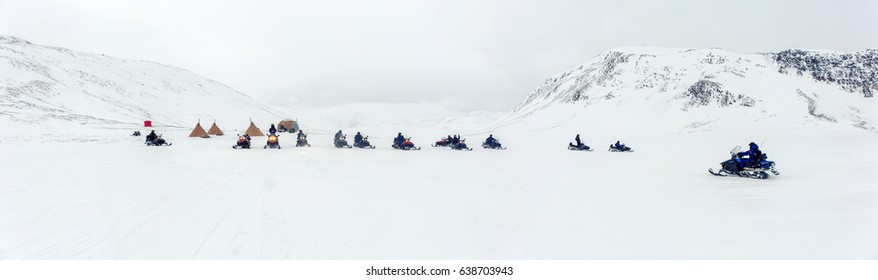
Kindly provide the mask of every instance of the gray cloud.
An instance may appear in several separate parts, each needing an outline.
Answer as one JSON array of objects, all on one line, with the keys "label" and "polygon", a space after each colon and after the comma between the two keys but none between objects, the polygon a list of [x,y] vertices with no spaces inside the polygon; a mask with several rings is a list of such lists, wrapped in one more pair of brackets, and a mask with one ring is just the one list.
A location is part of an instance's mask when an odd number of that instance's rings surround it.
[{"label": "gray cloud", "polygon": [[737,52],[764,52],[796,47],[852,51],[878,47],[878,1],[404,1],[159,1],[0,1],[0,33],[18,36],[36,43],[133,59],[145,59],[185,68],[224,83],[263,101],[298,107],[325,106],[364,101],[391,102],[438,102],[467,105],[464,109],[508,110],[545,78],[579,64],[607,49],[629,45],[650,45],[693,48],[718,47]]}]

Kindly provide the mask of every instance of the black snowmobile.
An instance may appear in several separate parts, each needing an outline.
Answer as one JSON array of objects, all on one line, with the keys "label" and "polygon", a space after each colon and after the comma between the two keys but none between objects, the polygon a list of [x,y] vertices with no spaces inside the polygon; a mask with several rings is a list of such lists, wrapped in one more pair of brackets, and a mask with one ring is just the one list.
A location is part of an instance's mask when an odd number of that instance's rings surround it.
[{"label": "black snowmobile", "polygon": [[272,149],[281,149],[281,147],[279,144],[278,135],[276,135],[272,133],[268,135],[268,139],[264,148],[265,149],[271,148]]},{"label": "black snowmobile", "polygon": [[570,142],[568,146],[569,151],[570,150],[577,151],[592,151],[592,149],[588,146],[584,144],[576,145],[571,142]]},{"label": "black snowmobile", "polygon": [[352,146],[348,144],[347,140],[346,139],[346,135],[340,135],[339,138],[334,141],[334,144],[336,148],[352,148]]},{"label": "black snowmobile", "polygon": [[306,146],[310,147],[311,145],[308,143],[307,138],[307,134],[300,134],[298,137],[296,144],[296,147]]},{"label": "black snowmobile", "polygon": [[422,149],[420,147],[416,147],[410,139],[410,136],[409,138],[405,138],[405,140],[401,143],[394,143],[391,148],[402,150],[418,150]]},{"label": "black snowmobile", "polygon": [[623,143],[618,142],[614,144],[612,144],[610,145],[609,150],[611,152],[633,152],[634,150]]},{"label": "black snowmobile", "polygon": [[482,147],[486,149],[490,149],[505,150],[506,148],[507,147],[503,147],[501,143],[497,140],[495,139],[492,143],[484,142],[482,143]]},{"label": "black snowmobile", "polygon": [[720,171],[714,171],[711,167],[709,170],[710,173],[717,176],[721,176],[736,175],[740,177],[759,179],[767,179],[769,176],[768,171],[777,176],[779,173],[775,168],[775,162],[767,160],[767,153],[762,153],[759,159],[754,159],[742,158],[740,153],[741,149],[741,146],[737,146],[730,152],[731,158],[720,163],[721,167]]},{"label": "black snowmobile", "polygon": [[364,136],[362,140],[357,142],[357,141],[354,142],[353,147],[361,148],[366,149],[373,149],[376,147],[372,145],[371,145],[369,141],[368,140],[368,136]]},{"label": "black snowmobile", "polygon": [[469,147],[468,147],[465,142],[465,139],[461,139],[455,144],[450,145],[451,149],[459,150],[470,151],[473,149]]},{"label": "black snowmobile", "polygon": [[235,149],[241,148],[242,149],[250,149],[251,147],[251,140],[250,135],[247,134],[243,135],[238,135],[238,139],[235,145],[231,146]]},{"label": "black snowmobile", "polygon": [[141,136],[141,132],[139,131],[134,131],[132,135],[130,136]]},{"label": "black snowmobile", "polygon": [[151,138],[149,134],[147,137],[146,144],[148,146],[170,146],[173,144],[163,139],[161,134],[159,134],[152,137]]}]

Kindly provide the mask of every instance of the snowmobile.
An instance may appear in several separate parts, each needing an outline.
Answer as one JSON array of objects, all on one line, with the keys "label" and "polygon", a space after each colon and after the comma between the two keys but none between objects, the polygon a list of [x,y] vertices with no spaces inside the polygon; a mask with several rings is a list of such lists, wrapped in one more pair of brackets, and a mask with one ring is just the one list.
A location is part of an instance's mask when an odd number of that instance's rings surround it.
[{"label": "snowmobile", "polygon": [[358,142],[354,142],[353,146],[355,147],[369,149],[374,149],[375,147],[376,146],[372,146],[368,140],[368,136],[364,136],[362,140]]},{"label": "snowmobile", "polygon": [[619,144],[618,146],[614,144],[611,144],[609,148],[609,151],[612,152],[633,152],[634,150],[624,144]]},{"label": "snowmobile", "polygon": [[502,145],[499,141],[495,139],[492,143],[484,142],[482,143],[482,147],[486,149],[492,149],[505,150],[506,148],[507,147],[502,147]]},{"label": "snowmobile", "polygon": [[273,134],[269,134],[268,137],[268,139],[265,146],[264,145],[264,149],[272,148],[273,149],[281,149],[281,148],[280,144],[279,146],[278,135]]},{"label": "snowmobile", "polygon": [[130,136],[141,136],[141,132],[139,131],[134,131],[132,135]]},{"label": "snowmobile", "polygon": [[346,140],[346,135],[342,135],[336,140],[335,140],[334,144],[336,148],[352,148],[352,146],[348,144],[348,143]]},{"label": "snowmobile", "polygon": [[405,150],[418,150],[422,149],[420,147],[416,147],[410,139],[410,136],[409,138],[405,138],[405,140],[400,144],[402,145],[397,145],[395,142],[392,146],[392,148],[396,149]]},{"label": "snowmobile", "polygon": [[297,140],[296,147],[305,146],[311,147],[309,146],[312,146],[308,143],[306,134],[300,134]]},{"label": "snowmobile", "polygon": [[241,148],[242,149],[250,149],[251,145],[250,141],[251,139],[249,135],[245,134],[246,135],[238,135],[238,139],[235,145],[231,146],[235,149]]},{"label": "snowmobile", "polygon": [[588,146],[584,144],[576,145],[574,145],[571,141],[568,146],[569,151],[570,150],[577,151],[592,151],[592,149]]},{"label": "snowmobile", "polygon": [[714,171],[713,168],[708,169],[710,173],[717,176],[721,176],[736,175],[740,177],[759,179],[767,179],[769,176],[768,171],[777,176],[779,173],[775,168],[775,162],[767,160],[767,153],[762,153],[759,159],[754,160],[743,158],[740,156],[741,146],[737,146],[730,152],[731,158],[720,163],[721,167],[720,171]]},{"label": "snowmobile", "polygon": [[446,138],[442,138],[430,146],[435,147],[448,147],[451,145],[451,141],[450,140]]},{"label": "snowmobile", "polygon": [[169,142],[168,142],[163,139],[161,134],[155,136],[155,138],[146,140],[146,145],[149,146],[170,146],[173,144]]},{"label": "snowmobile", "polygon": [[452,149],[459,150],[471,151],[473,149],[469,147],[468,147],[465,142],[465,139],[461,139],[457,144],[454,144],[450,146]]}]

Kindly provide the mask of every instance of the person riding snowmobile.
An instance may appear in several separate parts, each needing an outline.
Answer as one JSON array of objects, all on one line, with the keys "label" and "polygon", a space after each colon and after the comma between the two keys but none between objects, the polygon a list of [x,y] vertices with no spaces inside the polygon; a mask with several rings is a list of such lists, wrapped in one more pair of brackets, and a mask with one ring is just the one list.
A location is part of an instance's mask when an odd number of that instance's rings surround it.
[{"label": "person riding snowmobile", "polygon": [[156,135],[155,130],[152,130],[151,133],[146,136],[146,142],[153,142],[157,137],[157,133]]},{"label": "person riding snowmobile", "polygon": [[360,143],[363,139],[363,137],[360,132],[357,132],[354,138],[354,144],[356,145]]},{"label": "person riding snowmobile", "polygon": [[738,158],[740,159],[741,167],[750,167],[759,163],[763,154],[756,143],[750,141],[749,146],[749,150],[744,152],[738,153]]},{"label": "person riding snowmobile", "polygon": [[460,150],[469,149],[465,142],[465,140],[458,140],[456,144],[453,144],[451,147],[454,149]]},{"label": "person riding snowmobile", "polygon": [[401,147],[403,142],[405,141],[405,139],[401,132],[399,132],[397,137],[395,138],[394,139],[394,145]]},{"label": "person riding snowmobile", "polygon": [[578,150],[588,150],[591,148],[583,143],[582,142],[579,134],[577,134],[575,138],[576,146],[575,144],[575,147],[573,143],[569,143],[569,146]]},{"label": "person riding snowmobile", "polygon": [[611,148],[616,150],[619,151],[627,151],[631,150],[631,148],[626,146],[625,144],[620,142],[621,141],[616,141],[615,143],[611,145]]},{"label": "person riding snowmobile", "polygon": [[488,138],[485,140],[485,144],[488,145],[492,146],[496,143],[496,139],[494,138],[492,134],[490,134]]},{"label": "person riding snowmobile", "polygon": [[334,139],[334,141],[338,141],[341,137],[343,134],[342,130],[340,130],[335,134]]},{"label": "person riding snowmobile", "polygon": [[269,131],[270,134],[276,134],[277,130],[278,129],[276,129],[274,124],[271,124],[271,125],[268,131]]}]

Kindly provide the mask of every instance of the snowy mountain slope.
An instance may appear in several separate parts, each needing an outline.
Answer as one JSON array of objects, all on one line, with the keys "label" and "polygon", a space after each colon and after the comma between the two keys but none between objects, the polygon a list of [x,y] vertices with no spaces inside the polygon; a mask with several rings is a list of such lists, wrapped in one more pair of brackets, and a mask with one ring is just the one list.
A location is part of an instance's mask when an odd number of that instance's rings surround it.
[{"label": "snowy mountain slope", "polygon": [[[533,114],[545,114],[551,121],[564,122],[591,127],[602,126],[600,122],[616,121],[630,128],[660,131],[686,131],[710,129],[735,129],[754,126],[757,122],[764,127],[809,128],[815,126],[838,126],[875,132],[878,116],[875,99],[870,96],[878,90],[878,50],[868,50],[850,54],[821,51],[790,50],[772,54],[738,54],[716,49],[681,49],[650,47],[624,47],[605,52],[591,60],[568,71],[552,77],[535,89],[511,112],[494,125],[502,126],[521,121]],[[567,113],[560,104],[568,104],[585,110],[572,109]]]},{"label": "snowy mountain slope", "polygon": [[191,128],[198,119],[207,124],[216,119],[221,127],[246,127],[250,118],[264,122],[275,122],[280,118],[277,112],[253,99],[222,84],[179,68],[152,62],[114,58],[108,56],[78,52],[62,48],[36,45],[14,37],[0,35],[0,122],[7,126],[26,127],[30,126],[53,127],[79,126],[85,124],[97,126],[136,126],[146,119],[152,120],[158,126]]}]

